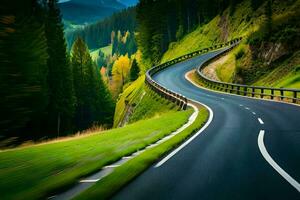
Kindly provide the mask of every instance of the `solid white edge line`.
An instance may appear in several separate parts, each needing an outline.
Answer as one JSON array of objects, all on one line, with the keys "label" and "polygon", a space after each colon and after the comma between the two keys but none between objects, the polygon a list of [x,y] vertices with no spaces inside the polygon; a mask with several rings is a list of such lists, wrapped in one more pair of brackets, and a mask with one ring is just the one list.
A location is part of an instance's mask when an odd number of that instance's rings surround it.
[{"label": "solid white edge line", "polygon": [[[154,166],[155,168],[159,167],[169,160],[171,158],[182,149],[186,146],[200,134],[209,126],[213,119],[213,112],[211,108],[206,105],[195,100],[191,100],[190,98],[190,101],[192,101],[201,105],[205,107],[209,112],[209,117],[207,121],[203,127],[196,133],[182,144],[177,148],[174,150],[163,159]],[[194,109],[198,109],[197,107],[193,106]],[[185,75],[186,77],[184,78],[189,78]],[[198,85],[193,84],[196,86]]]},{"label": "solid white edge line", "polygon": [[262,155],[265,159],[280,175],[287,181],[299,192],[300,192],[300,184],[294,179],[278,165],[272,158],[269,154],[264,144],[264,136],[265,132],[264,130],[260,130],[258,137],[258,143],[259,149]]},{"label": "solid white edge line", "polygon": [[258,118],[258,120],[260,124],[264,124],[263,120],[260,118]]},{"label": "solid white edge line", "polygon": [[78,182],[83,183],[93,183],[98,181],[101,179],[92,179],[90,180],[81,180]]},{"label": "solid white edge line", "polygon": [[[169,160],[171,158],[182,149],[186,146],[200,134],[208,127],[211,122],[213,118],[213,111],[208,106],[197,101],[191,100],[197,103],[198,103],[203,106],[207,109],[209,110],[209,118],[208,120],[202,128],[195,134],[182,144],[177,148],[174,150],[158,163],[154,166],[155,168],[159,167]],[[199,109],[195,107],[194,107],[194,109]]]}]

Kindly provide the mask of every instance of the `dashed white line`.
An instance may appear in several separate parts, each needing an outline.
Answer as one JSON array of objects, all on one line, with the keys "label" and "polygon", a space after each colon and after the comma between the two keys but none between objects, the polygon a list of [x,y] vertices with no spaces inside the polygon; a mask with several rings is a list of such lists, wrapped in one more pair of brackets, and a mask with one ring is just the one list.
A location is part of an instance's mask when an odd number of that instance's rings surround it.
[{"label": "dashed white line", "polygon": [[300,184],[294,179],[278,165],[272,158],[269,154],[264,144],[264,136],[265,132],[264,130],[260,130],[258,138],[258,144],[260,151],[262,155],[265,159],[280,175],[287,181],[299,192],[300,192]]},{"label": "dashed white line", "polygon": [[249,107],[245,107],[246,110],[250,110],[250,108]]},{"label": "dashed white line", "polygon": [[238,105],[241,107],[243,107],[243,105],[241,104]]},{"label": "dashed white line", "polygon": [[264,124],[263,120],[260,118],[258,118],[258,120],[260,124]]},{"label": "dashed white line", "polygon": [[199,135],[209,126],[212,121],[213,117],[213,112],[211,108],[204,104],[197,101],[194,101],[202,105],[207,109],[208,109],[209,113],[209,118],[208,120],[202,128],[195,134],[186,141],[181,145],[169,154],[167,156],[154,166],[155,168],[159,167],[169,160],[171,158],[182,149],[186,146]]},{"label": "dashed white line", "polygon": [[256,115],[256,113],[254,112],[251,113],[254,115]]},{"label": "dashed white line", "polygon": [[224,100],[224,98],[220,98],[223,100]]}]

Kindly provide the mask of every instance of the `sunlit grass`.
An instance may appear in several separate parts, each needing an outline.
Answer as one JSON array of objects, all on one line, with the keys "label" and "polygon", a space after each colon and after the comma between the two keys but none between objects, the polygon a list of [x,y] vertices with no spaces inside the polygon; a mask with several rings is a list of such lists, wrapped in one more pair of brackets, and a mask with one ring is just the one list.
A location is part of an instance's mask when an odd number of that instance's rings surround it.
[{"label": "sunlit grass", "polygon": [[199,114],[194,123],[186,129],[177,135],[163,143],[155,147],[144,152],[138,156],[127,162],[121,166],[116,168],[114,172],[98,182],[93,186],[79,195],[76,199],[108,199],[125,185],[136,177],[157,161],[161,157],[179,145],[185,140],[198,130],[207,120],[208,116],[208,112],[205,108],[201,107],[199,111]]},{"label": "sunlit grass", "polygon": [[36,199],[41,198],[58,189],[62,189],[67,186],[76,182],[81,177],[91,173],[110,163],[114,162],[122,157],[130,154],[156,141],[175,130],[187,121],[192,110],[177,112],[170,112],[159,117],[147,120],[142,120],[136,123],[121,128],[95,133],[89,136],[70,139],[66,141],[59,141],[47,144],[43,144],[12,150],[0,152],[1,167],[0,174],[0,188],[1,198],[6,199]]}]

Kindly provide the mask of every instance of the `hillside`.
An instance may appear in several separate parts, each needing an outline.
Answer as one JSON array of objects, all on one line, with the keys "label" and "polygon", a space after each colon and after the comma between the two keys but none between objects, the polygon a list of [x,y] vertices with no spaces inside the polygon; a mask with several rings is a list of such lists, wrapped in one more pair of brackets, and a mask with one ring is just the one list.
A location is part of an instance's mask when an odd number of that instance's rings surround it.
[{"label": "hillside", "polygon": [[118,12],[101,20],[91,24],[84,26],[78,26],[72,29],[66,29],[65,33],[65,37],[69,48],[71,46],[78,36],[82,37],[85,41],[90,49],[94,49],[109,45],[111,42],[111,35],[112,31],[121,31],[122,33],[128,31],[133,33],[136,27],[136,22],[135,15],[136,17],[136,12],[134,7],[128,8]]},{"label": "hillside", "polygon": [[[0,191],[3,199],[45,199],[49,194],[67,187],[78,182],[78,179],[99,170],[104,166],[109,164],[140,149],[144,148],[148,145],[156,142],[178,128],[187,121],[191,113],[191,110],[179,112],[169,112],[159,117],[155,117],[148,120],[141,120],[135,123],[122,128],[105,131],[95,131],[90,134],[66,138],[63,139],[26,147],[13,149],[1,152],[0,157],[2,170],[0,174],[1,180],[8,180],[0,183]],[[163,126],[170,123],[168,127]]]},{"label": "hillside", "polygon": [[119,10],[126,8],[126,6],[115,0],[104,0],[100,1],[96,0],[72,0],[65,2],[59,3],[59,7],[62,12],[63,18],[64,20],[69,21],[76,24],[83,24],[88,23],[95,22],[111,15]]},{"label": "hillside", "polygon": [[197,28],[192,32],[184,36],[180,41],[171,43],[168,50],[162,57],[162,63],[180,55],[194,51],[210,45],[229,40],[235,37],[244,36],[243,42],[231,52],[227,55],[221,58],[211,65],[214,69],[205,71],[214,71],[215,75],[206,74],[210,76],[217,76],[217,79],[223,81],[267,86],[284,87],[290,87],[299,88],[299,53],[300,47],[299,42],[300,34],[299,36],[300,28],[299,23],[297,19],[299,19],[300,1],[273,1],[272,8],[272,33],[267,36],[266,29],[267,18],[266,13],[267,1],[254,11],[251,6],[251,1],[245,0],[236,7],[235,12],[231,13],[229,8],[206,24]]}]

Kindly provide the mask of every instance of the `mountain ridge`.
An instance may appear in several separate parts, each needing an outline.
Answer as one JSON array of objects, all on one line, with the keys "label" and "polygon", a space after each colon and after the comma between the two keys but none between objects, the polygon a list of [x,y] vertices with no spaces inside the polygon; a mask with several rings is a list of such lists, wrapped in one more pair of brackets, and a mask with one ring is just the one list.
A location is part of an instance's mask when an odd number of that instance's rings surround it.
[{"label": "mountain ridge", "polygon": [[104,18],[110,16],[114,13],[122,9],[125,9],[127,6],[123,4],[116,0],[94,0],[96,1],[90,0],[72,0],[68,1],[65,1],[58,4],[62,14],[64,20],[69,21],[76,24],[83,24],[95,22]]}]

